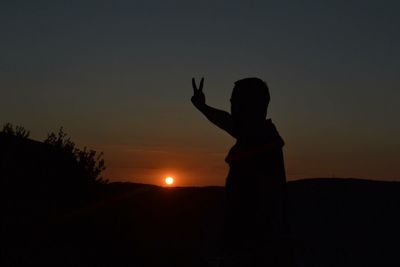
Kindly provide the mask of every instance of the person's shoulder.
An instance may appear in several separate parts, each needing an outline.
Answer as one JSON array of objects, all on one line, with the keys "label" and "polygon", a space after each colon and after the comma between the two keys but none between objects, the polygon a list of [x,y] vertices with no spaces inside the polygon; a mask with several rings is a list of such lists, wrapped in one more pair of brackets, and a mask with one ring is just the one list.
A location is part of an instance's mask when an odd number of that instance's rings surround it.
[{"label": "person's shoulder", "polygon": [[267,135],[271,141],[272,139],[274,143],[275,141],[280,147],[284,146],[285,143],[283,139],[280,135],[274,123],[273,123],[271,118],[267,119],[266,118],[265,124],[266,122],[266,127]]},{"label": "person's shoulder", "polygon": [[266,118],[265,123],[266,128],[268,131],[277,132],[278,132],[276,127],[271,118],[267,119]]}]

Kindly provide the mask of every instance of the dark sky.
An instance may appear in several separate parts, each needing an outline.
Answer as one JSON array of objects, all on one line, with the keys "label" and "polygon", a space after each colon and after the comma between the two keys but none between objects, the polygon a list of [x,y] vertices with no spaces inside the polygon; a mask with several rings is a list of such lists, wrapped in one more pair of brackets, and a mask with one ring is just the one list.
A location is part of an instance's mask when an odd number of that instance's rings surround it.
[{"label": "dark sky", "polygon": [[180,185],[224,184],[227,169],[224,158],[234,140],[207,122],[191,105],[191,77],[205,77],[205,91],[208,104],[228,110],[230,94],[236,80],[247,77],[260,77],[269,84],[272,100],[269,113],[286,142],[285,153],[286,167],[289,180],[308,177],[354,177],[400,181],[400,104],[400,50],[400,1],[162,1],[155,1],[0,1],[0,123],[11,122],[31,130],[33,139],[43,140],[49,131],[57,131],[61,125],[77,144],[104,152],[108,169],[105,176],[111,179],[159,184],[163,176],[174,175]]}]

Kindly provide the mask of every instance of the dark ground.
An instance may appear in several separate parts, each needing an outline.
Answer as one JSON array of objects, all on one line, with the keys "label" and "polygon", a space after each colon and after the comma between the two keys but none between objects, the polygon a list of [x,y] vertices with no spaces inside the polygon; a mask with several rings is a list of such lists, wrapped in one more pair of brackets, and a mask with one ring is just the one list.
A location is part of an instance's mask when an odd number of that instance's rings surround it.
[{"label": "dark ground", "polygon": [[[183,266],[207,266],[206,261],[218,255],[221,244],[224,203],[224,187],[166,188],[142,184],[120,183],[103,184],[82,182],[76,175],[76,164],[53,147],[33,140],[4,135],[0,133],[0,156],[1,266]],[[338,266],[400,266],[400,183],[349,179],[310,179],[288,183],[288,214],[291,230],[285,245],[289,257],[293,253],[297,266],[313,267]]]},{"label": "dark ground", "polygon": [[[42,199],[40,195],[30,195],[27,199],[17,194],[14,199],[3,199],[2,240],[2,266],[40,265],[47,264],[58,266],[204,266],[204,260],[218,254],[223,216],[223,187],[185,188],[164,188],[147,185],[124,183],[112,183],[100,186],[92,192],[90,200],[72,205],[58,203],[49,199]],[[288,240],[288,246],[294,249],[296,262],[301,266],[400,266],[400,183],[395,183],[348,179],[311,179],[288,183],[289,205],[289,217],[292,229],[292,233]]]}]

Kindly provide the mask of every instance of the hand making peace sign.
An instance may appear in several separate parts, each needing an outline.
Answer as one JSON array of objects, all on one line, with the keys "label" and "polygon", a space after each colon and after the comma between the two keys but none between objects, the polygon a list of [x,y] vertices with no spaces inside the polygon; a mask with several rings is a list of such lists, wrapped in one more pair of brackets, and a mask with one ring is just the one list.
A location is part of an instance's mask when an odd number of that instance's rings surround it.
[{"label": "hand making peace sign", "polygon": [[205,96],[203,92],[203,88],[204,78],[201,79],[200,84],[198,89],[194,78],[192,78],[193,95],[191,99],[193,105],[199,108],[205,105]]}]

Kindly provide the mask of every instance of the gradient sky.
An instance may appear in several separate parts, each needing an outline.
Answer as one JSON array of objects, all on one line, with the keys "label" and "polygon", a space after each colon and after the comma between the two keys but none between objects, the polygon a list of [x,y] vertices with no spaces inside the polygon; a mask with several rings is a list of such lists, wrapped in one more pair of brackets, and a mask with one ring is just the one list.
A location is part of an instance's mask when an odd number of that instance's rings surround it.
[{"label": "gradient sky", "polygon": [[269,113],[286,142],[285,157],[288,180],[313,177],[353,177],[400,181],[400,80],[400,1],[281,1],[113,1],[0,1],[0,123],[10,122],[30,129],[32,139],[43,140],[48,132],[57,131],[61,125],[76,143],[105,153],[107,170],[103,175],[113,181],[117,180],[158,184],[167,175],[175,176],[178,185],[223,185],[228,168],[223,159],[235,141],[210,123],[191,106],[191,77],[205,77],[205,91],[209,105],[229,110],[229,99],[234,81],[246,77],[260,77],[269,84],[272,100]]}]

